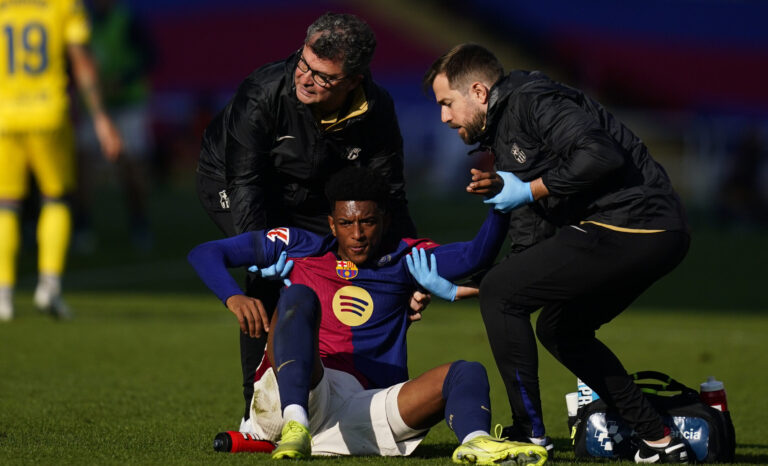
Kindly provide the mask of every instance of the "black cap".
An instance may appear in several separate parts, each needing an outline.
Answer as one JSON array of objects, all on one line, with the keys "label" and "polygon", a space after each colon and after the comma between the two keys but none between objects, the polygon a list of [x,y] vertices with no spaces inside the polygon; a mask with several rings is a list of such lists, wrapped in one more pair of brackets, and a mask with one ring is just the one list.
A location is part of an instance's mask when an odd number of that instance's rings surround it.
[{"label": "black cap", "polygon": [[227,432],[219,432],[215,437],[213,443],[213,447],[215,451],[222,452],[230,452],[232,448],[232,440],[230,436]]}]

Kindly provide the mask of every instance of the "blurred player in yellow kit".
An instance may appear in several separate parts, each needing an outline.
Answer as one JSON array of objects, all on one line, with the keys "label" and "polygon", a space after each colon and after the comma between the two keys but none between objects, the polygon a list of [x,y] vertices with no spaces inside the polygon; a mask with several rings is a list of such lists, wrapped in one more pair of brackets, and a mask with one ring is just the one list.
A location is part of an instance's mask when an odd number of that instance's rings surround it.
[{"label": "blurred player in yellow kit", "polygon": [[37,228],[39,277],[34,299],[37,307],[63,318],[70,317],[69,311],[61,296],[61,277],[64,267],[71,229],[71,214],[66,200],[76,181],[73,136],[69,119],[66,64],[69,59],[74,79],[93,118],[95,130],[105,157],[115,161],[121,150],[121,139],[112,122],[103,110],[98,89],[98,77],[95,65],[86,47],[91,32],[81,0],[0,0],[0,322],[13,318],[13,289],[16,279],[16,256],[20,242],[19,209],[28,189],[28,172],[34,175],[42,195],[42,206]]}]

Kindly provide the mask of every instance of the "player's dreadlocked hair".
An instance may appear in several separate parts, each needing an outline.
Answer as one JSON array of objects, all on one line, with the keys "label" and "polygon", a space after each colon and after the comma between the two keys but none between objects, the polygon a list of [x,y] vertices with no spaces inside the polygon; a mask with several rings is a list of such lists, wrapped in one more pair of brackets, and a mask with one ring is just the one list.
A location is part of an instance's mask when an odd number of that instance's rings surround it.
[{"label": "player's dreadlocked hair", "polygon": [[477,44],[465,43],[454,47],[436,60],[424,75],[422,82],[423,93],[428,94],[437,75],[444,73],[451,89],[458,90],[463,93],[468,91],[468,87],[472,82],[480,81],[490,88],[503,76],[503,67],[497,57],[487,49]]},{"label": "player's dreadlocked hair", "polygon": [[332,212],[335,207],[336,201],[375,201],[381,210],[387,210],[388,192],[388,186],[384,177],[370,169],[362,167],[348,166],[332,176],[327,183],[325,189],[326,196],[330,203]]},{"label": "player's dreadlocked hair", "polygon": [[345,75],[366,74],[377,44],[375,36],[368,24],[352,14],[328,13],[322,15],[308,27],[305,43],[319,58],[332,60],[343,59],[343,70]]}]

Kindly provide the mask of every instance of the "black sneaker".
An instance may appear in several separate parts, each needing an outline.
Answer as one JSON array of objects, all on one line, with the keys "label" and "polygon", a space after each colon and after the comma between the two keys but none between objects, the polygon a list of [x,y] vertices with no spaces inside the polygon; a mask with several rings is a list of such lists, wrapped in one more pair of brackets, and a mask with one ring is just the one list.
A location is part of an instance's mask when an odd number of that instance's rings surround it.
[{"label": "black sneaker", "polygon": [[653,447],[649,445],[644,441],[639,442],[640,446],[634,457],[635,463],[688,463],[688,452],[685,443],[678,439],[674,438],[664,447]]},{"label": "black sneaker", "polygon": [[540,438],[535,438],[529,437],[522,433],[512,425],[504,427],[501,432],[501,437],[515,442],[532,443],[545,448],[547,452],[549,461],[554,457],[554,444],[551,438],[547,436]]}]

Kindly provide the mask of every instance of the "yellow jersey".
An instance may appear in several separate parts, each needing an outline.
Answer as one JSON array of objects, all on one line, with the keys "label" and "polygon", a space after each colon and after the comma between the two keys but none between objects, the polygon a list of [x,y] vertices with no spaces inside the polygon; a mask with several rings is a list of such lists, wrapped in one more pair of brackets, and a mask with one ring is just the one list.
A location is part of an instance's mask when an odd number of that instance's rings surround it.
[{"label": "yellow jersey", "polygon": [[68,116],[67,74],[66,70],[67,54],[66,47],[71,44],[85,44],[89,40],[90,30],[82,0],[0,0],[0,131],[30,131],[54,129],[62,125]]}]

